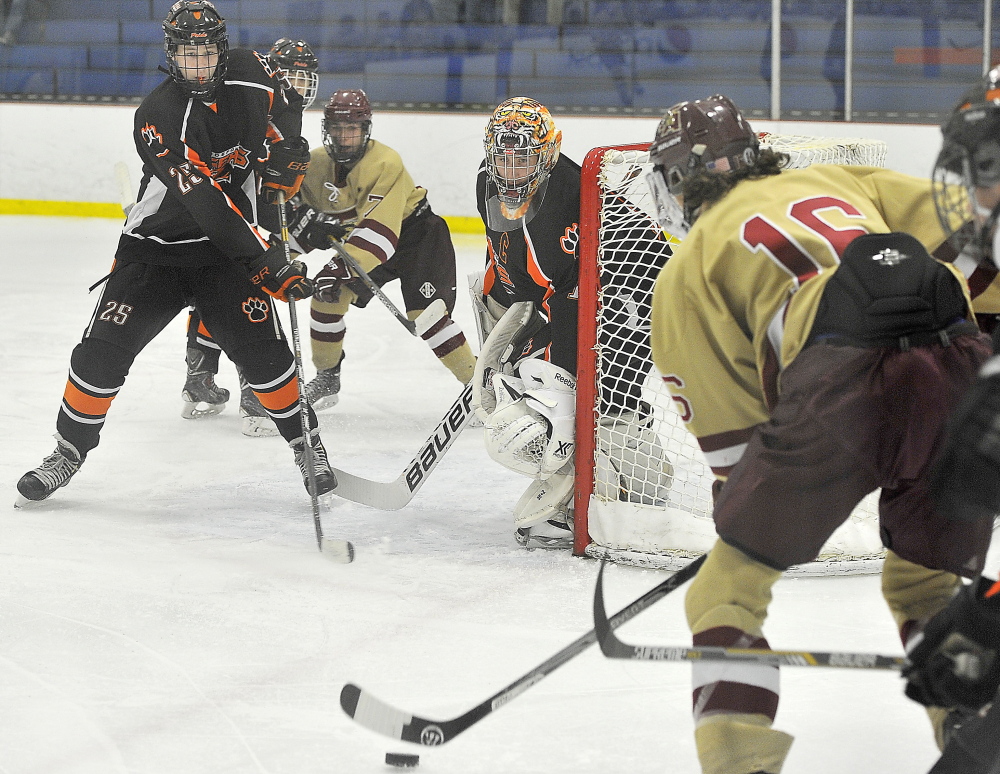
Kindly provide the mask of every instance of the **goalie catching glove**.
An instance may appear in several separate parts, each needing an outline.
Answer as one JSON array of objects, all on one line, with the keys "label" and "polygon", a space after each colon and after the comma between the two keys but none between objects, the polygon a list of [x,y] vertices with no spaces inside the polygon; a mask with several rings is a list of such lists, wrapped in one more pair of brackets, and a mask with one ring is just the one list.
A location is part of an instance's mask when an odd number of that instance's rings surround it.
[{"label": "goalie catching glove", "polygon": [[908,697],[926,706],[959,707],[976,711],[993,699],[1000,685],[1000,583],[995,584],[981,576],[977,581],[964,586],[944,609],[935,615],[919,633],[912,637],[907,646],[908,665],[902,672],[907,681],[905,692]]},{"label": "goalie catching glove", "polygon": [[290,207],[289,230],[291,234],[300,245],[308,250],[321,250],[329,248],[331,241],[342,242],[349,230],[340,220],[331,214],[319,211],[305,204],[294,208]]},{"label": "goalie catching glove", "polygon": [[271,204],[278,202],[278,194],[283,192],[286,202],[297,194],[310,164],[310,156],[308,142],[302,137],[287,139],[274,143],[271,147],[269,156],[263,167],[262,176],[262,197],[266,203]]},{"label": "goalie catching glove", "polygon": [[286,261],[283,244],[276,244],[260,255],[245,262],[252,284],[280,301],[286,301],[306,298],[313,294],[313,282],[307,277],[307,268],[303,262],[296,260],[290,262]]}]

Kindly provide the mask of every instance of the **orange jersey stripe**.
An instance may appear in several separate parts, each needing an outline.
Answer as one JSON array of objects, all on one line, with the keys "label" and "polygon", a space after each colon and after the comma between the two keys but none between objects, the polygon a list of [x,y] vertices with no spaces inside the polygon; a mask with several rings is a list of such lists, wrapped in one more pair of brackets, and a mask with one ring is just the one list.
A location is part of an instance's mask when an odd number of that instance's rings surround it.
[{"label": "orange jersey stripe", "polygon": [[93,397],[79,390],[71,381],[68,381],[64,393],[64,400],[77,413],[90,416],[102,416],[107,414],[114,396],[103,398]]},{"label": "orange jersey stripe", "polygon": [[989,598],[994,596],[1000,594],[1000,580],[999,580],[986,592],[985,597]]},{"label": "orange jersey stripe", "polygon": [[254,391],[264,407],[269,410],[274,411],[280,411],[286,409],[298,401],[299,397],[297,381],[293,379],[283,386],[278,389],[271,392],[260,392]]}]

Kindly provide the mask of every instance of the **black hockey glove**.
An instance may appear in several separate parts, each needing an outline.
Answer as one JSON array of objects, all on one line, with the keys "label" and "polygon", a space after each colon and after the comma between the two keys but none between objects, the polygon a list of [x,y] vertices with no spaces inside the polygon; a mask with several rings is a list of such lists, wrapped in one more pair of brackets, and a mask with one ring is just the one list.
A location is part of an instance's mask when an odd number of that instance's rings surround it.
[{"label": "black hockey glove", "polygon": [[339,298],[341,287],[353,276],[346,265],[339,257],[335,256],[329,260],[315,277],[315,296],[317,300],[328,303],[335,303]]},{"label": "black hockey glove", "polygon": [[303,203],[293,210],[289,219],[289,230],[299,244],[310,250],[319,249],[329,249],[331,239],[341,243],[349,230],[334,216],[317,210]]},{"label": "black hockey glove", "polygon": [[286,201],[291,199],[298,191],[310,164],[309,143],[302,137],[286,139],[273,144],[270,149],[270,154],[264,165],[262,176],[262,197],[266,203],[272,204],[278,202],[278,193],[283,191]]},{"label": "black hockey glove", "polygon": [[[947,437],[932,471],[931,488],[938,509],[946,518],[967,520],[992,519],[1000,512],[1000,411],[1000,374],[979,378],[967,392],[949,421]],[[988,370],[994,363],[995,358],[986,365]]]},{"label": "black hockey glove", "polygon": [[984,596],[995,584],[981,576],[977,581],[963,587],[947,606],[930,620],[921,632],[913,637],[907,647],[908,666],[902,672],[907,681],[905,691],[908,697],[926,706],[959,707],[976,711],[992,699],[1000,686],[1000,593],[989,597]]},{"label": "black hockey glove", "polygon": [[296,260],[287,263],[284,254],[284,247],[277,243],[255,258],[245,262],[253,284],[280,301],[286,301],[306,298],[313,294],[314,285],[307,275],[307,267],[303,262]]}]

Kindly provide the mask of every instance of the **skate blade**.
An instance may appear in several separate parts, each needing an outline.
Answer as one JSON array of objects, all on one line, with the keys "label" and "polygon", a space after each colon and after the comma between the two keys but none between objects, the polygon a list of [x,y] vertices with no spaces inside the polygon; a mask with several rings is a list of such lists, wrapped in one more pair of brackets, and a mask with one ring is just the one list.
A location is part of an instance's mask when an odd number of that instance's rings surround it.
[{"label": "skate blade", "polygon": [[326,409],[331,408],[339,402],[339,394],[334,394],[332,395],[324,396],[316,400],[311,406],[315,412],[322,411]]},{"label": "skate blade", "polygon": [[242,417],[241,428],[242,434],[249,437],[272,437],[280,434],[272,419],[266,416],[263,417],[246,415]]},{"label": "skate blade", "polygon": [[45,500],[32,500],[25,497],[22,494],[18,493],[14,504],[14,508],[19,510],[24,509],[31,509],[42,504]]},{"label": "skate blade", "polygon": [[225,407],[226,403],[216,404],[210,404],[202,402],[198,403],[192,403],[185,400],[181,414],[182,418],[189,419],[197,419],[214,415],[221,413]]},{"label": "skate blade", "polygon": [[321,540],[321,545],[320,549],[324,557],[336,563],[347,564],[353,562],[355,555],[355,551],[353,545],[348,541],[344,540],[340,540],[323,537]]}]

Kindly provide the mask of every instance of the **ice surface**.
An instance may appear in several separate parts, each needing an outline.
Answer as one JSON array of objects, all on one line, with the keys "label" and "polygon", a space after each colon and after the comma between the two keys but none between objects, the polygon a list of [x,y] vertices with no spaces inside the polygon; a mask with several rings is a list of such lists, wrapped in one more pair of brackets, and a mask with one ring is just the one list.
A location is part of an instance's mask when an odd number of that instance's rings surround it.
[{"label": "ice surface", "polygon": [[[401,709],[442,720],[465,712],[590,629],[595,563],[561,553],[525,552],[512,539],[511,509],[528,482],[488,459],[478,430],[467,430],[407,509],[383,513],[336,499],[322,511],[326,535],[352,539],[358,552],[353,565],[332,565],[316,551],[309,501],[283,440],[242,437],[234,399],[222,415],[197,421],[180,419],[180,392],[184,379],[184,319],[182,315],[141,354],[111,411],[102,442],[70,485],[34,509],[14,511],[15,481],[53,449],[54,424],[70,355],[97,300],[86,288],[109,270],[120,224],[108,220],[0,217],[4,257],[0,333],[2,432],[0,475],[9,497],[0,522],[0,774],[169,774],[385,772],[384,752],[419,752],[424,773],[695,772],[688,666],[607,661],[593,648],[443,748],[422,749],[380,737],[354,724],[338,708],[339,689],[350,680]],[[334,465],[373,478],[394,479],[459,392],[461,385],[376,302],[350,313],[341,403],[319,417]],[[925,772],[936,757],[927,721],[893,674],[786,668],[777,726],[797,736],[784,773]],[[774,648],[900,652],[874,577],[781,580],[766,631]],[[680,591],[619,631],[628,642],[687,643]],[[606,578],[609,609],[615,610],[661,580],[658,572],[613,567]],[[470,339],[476,332],[462,277],[483,262],[480,240],[464,237],[460,241],[458,319]],[[224,357],[219,382],[237,393],[236,373]]]}]

